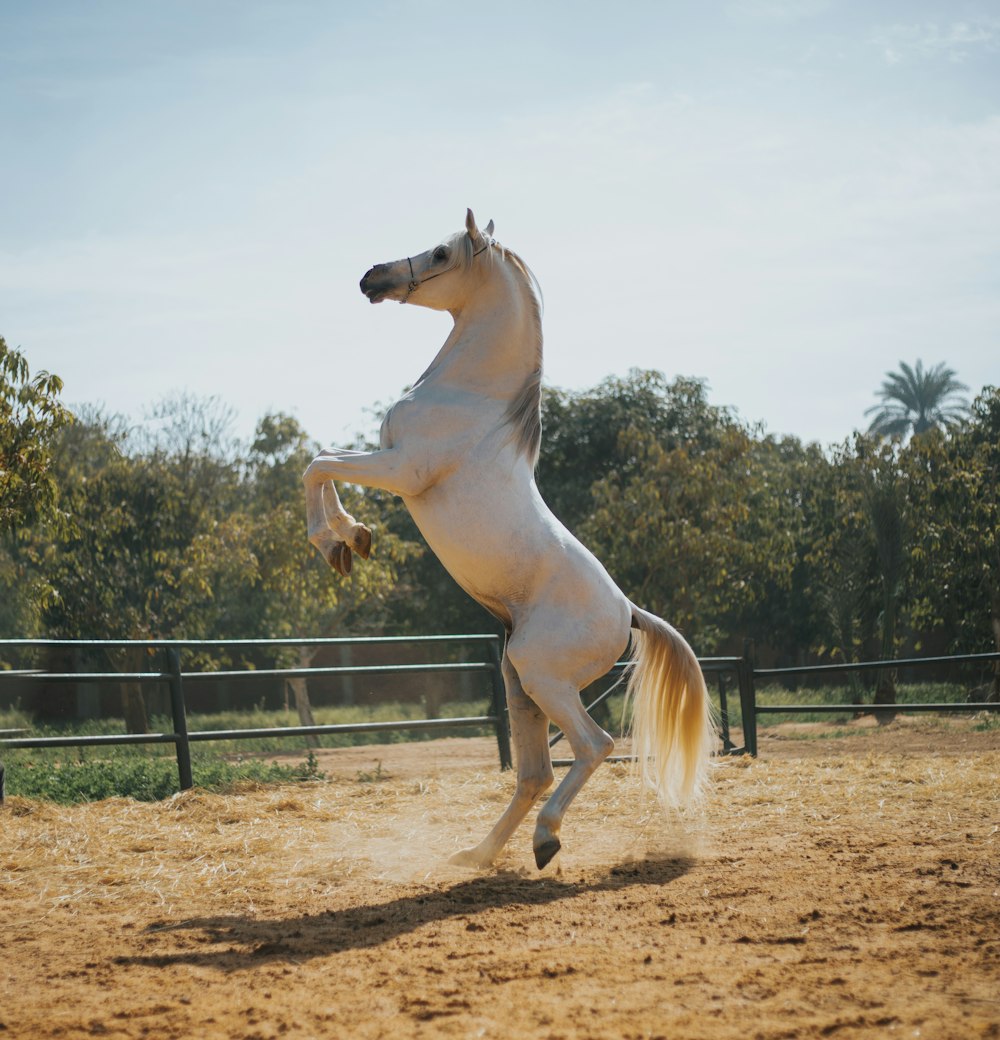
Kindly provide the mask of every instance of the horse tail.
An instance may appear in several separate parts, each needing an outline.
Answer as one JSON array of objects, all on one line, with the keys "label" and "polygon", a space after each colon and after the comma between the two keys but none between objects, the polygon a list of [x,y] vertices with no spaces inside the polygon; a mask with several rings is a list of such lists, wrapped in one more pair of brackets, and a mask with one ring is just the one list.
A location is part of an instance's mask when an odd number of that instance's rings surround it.
[{"label": "horse tail", "polygon": [[630,732],[633,742],[633,751],[644,786],[652,789],[664,804],[680,807],[701,795],[707,777],[715,730],[714,714],[703,675],[694,652],[678,631],[661,619],[632,604],[632,644],[626,692],[626,710],[631,712]]}]

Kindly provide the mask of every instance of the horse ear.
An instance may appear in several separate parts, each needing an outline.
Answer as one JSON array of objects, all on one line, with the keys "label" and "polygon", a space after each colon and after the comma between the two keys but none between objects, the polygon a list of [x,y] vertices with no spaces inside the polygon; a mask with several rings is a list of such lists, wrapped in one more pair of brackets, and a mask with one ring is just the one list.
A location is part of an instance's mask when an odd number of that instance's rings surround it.
[{"label": "horse ear", "polygon": [[494,223],[491,218],[485,230],[484,234],[487,236],[492,237],[494,230]]},{"label": "horse ear", "polygon": [[477,227],[473,212],[470,207],[468,210],[467,208],[466,225],[467,231],[471,239],[475,240],[480,237],[480,233]]}]

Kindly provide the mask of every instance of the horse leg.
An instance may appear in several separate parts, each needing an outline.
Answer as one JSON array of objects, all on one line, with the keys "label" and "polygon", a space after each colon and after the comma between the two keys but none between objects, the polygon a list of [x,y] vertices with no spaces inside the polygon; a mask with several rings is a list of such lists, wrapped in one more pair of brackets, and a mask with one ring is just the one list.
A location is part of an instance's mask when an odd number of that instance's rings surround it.
[{"label": "horse leg", "polygon": [[[436,471],[424,461],[418,464],[400,449],[391,448],[370,452],[359,452],[343,449],[325,449],[316,456],[303,474],[307,504],[308,538],[334,568],[345,574],[350,571],[351,549],[367,559],[371,546],[371,531],[345,511],[332,481],[339,480],[381,489],[404,497],[420,495],[433,481]],[[324,506],[324,497],[331,510],[329,515]],[[326,533],[327,528],[333,532],[333,537]]]},{"label": "horse leg", "polygon": [[574,752],[575,761],[553,794],[539,813],[533,838],[533,846],[537,867],[542,870],[561,848],[559,836],[564,815],[569,805],[592,774],[613,750],[614,740],[587,713],[580,699],[579,690],[573,683],[552,674],[551,665],[537,653],[522,652],[515,662],[527,695],[565,734]]},{"label": "horse leg", "polygon": [[493,861],[540,796],[552,784],[553,776],[548,745],[548,719],[532,700],[525,694],[516,671],[505,653],[501,665],[503,674],[518,773],[516,790],[508,807],[485,839],[478,845],[455,854],[449,862],[462,866],[485,868]]},{"label": "horse leg", "polygon": [[359,523],[344,509],[333,482],[306,484],[307,530],[309,542],[314,545],[331,567],[345,576],[351,572],[351,551],[357,552],[363,559],[369,558],[371,547],[371,531],[366,525]]}]

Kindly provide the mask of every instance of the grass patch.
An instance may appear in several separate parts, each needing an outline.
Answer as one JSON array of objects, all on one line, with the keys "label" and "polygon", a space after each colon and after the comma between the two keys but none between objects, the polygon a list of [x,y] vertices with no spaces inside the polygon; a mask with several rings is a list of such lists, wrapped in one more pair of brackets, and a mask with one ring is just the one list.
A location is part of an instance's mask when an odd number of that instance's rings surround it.
[{"label": "grass patch", "polygon": [[[179,789],[176,753],[172,743],[104,747],[0,750],[7,773],[7,794],[68,804],[119,796],[150,802],[170,796]],[[321,778],[313,753],[303,736],[275,737],[192,743],[192,770],[195,787],[221,792],[243,783],[286,783]],[[126,732],[122,718],[79,720],[36,725],[28,715],[16,709],[0,712],[0,729],[24,729],[32,737],[117,735]],[[198,731],[279,728],[300,725],[294,711],[268,711],[259,706],[251,710],[188,715],[188,732]],[[427,717],[421,703],[387,703],[313,709],[317,725],[401,721]],[[428,730],[333,734],[319,737],[320,747],[339,747],[433,739],[448,736],[492,735],[494,727],[486,725]],[[440,707],[439,717],[469,717],[487,713],[483,701],[445,703]],[[303,762],[291,765],[261,761],[259,755],[297,750],[303,752]],[[154,716],[150,720],[150,732],[173,732],[172,719]]]},{"label": "grass patch", "polygon": [[[62,758],[45,749],[14,749],[5,755],[7,770],[7,794],[68,804],[129,796],[139,801],[156,801],[170,796],[180,790],[176,758],[150,754],[141,748],[62,749]],[[289,783],[323,778],[311,754],[299,765],[282,765],[255,760],[228,761],[218,756],[199,756],[191,761],[194,785],[205,790],[224,792],[245,783]],[[64,756],[68,749],[74,757]]]},{"label": "grass patch", "polygon": [[1000,729],[1000,713],[994,713],[978,721],[972,727],[974,731],[981,732],[988,732]]}]

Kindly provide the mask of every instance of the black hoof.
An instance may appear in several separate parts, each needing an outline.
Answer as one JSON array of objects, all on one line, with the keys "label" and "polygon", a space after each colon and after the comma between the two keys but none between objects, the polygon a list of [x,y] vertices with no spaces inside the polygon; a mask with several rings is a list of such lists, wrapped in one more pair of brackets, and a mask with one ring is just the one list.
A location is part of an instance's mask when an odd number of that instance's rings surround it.
[{"label": "black hoof", "polygon": [[561,847],[560,840],[552,838],[546,841],[542,844],[534,849],[534,854],[537,867],[541,871],[553,858],[557,854]]}]

